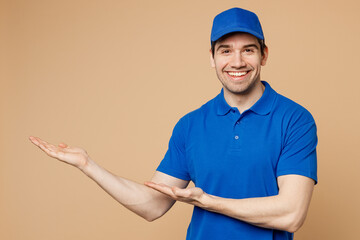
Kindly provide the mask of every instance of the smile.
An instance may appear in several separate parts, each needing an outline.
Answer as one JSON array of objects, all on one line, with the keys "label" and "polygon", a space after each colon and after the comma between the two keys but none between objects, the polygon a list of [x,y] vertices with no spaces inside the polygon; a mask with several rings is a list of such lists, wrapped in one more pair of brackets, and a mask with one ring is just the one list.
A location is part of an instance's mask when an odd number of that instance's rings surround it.
[{"label": "smile", "polygon": [[236,77],[240,77],[243,76],[247,74],[247,72],[226,72],[231,76]]}]

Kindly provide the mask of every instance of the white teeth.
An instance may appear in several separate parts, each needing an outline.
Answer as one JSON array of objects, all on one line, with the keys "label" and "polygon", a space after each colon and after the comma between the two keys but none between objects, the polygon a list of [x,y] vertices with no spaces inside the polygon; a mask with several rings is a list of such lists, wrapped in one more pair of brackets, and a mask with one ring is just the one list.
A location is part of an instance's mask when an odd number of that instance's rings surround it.
[{"label": "white teeth", "polygon": [[247,72],[229,72],[227,73],[231,76],[236,76],[237,77],[245,75]]}]

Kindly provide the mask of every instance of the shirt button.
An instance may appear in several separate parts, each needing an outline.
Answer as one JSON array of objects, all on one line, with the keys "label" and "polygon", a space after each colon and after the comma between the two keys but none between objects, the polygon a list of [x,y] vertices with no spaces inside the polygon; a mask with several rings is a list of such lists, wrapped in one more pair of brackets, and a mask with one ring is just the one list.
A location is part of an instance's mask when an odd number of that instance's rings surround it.
[{"label": "shirt button", "polygon": [[237,140],[239,139],[239,136],[235,135],[237,136],[233,137]]}]

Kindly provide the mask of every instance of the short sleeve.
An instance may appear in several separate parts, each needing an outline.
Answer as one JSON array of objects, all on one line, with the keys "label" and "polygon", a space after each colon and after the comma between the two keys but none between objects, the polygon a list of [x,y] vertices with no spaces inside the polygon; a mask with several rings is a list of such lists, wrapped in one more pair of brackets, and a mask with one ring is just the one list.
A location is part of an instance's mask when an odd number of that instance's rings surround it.
[{"label": "short sleeve", "polygon": [[163,159],[157,169],[159,171],[169,175],[180,179],[190,181],[190,176],[188,170],[186,158],[186,141],[185,137],[187,130],[187,125],[186,116],[182,118],[178,122],[174,127],[172,135],[169,142],[168,149]]},{"label": "short sleeve", "polygon": [[277,169],[277,176],[292,174],[302,175],[313,179],[316,185],[318,180],[317,177],[317,159],[316,148],[318,140],[317,137],[317,131],[315,122],[311,116],[310,116],[305,123],[300,123],[305,121],[298,120],[296,124],[288,129],[285,139],[281,154],[278,162]]}]

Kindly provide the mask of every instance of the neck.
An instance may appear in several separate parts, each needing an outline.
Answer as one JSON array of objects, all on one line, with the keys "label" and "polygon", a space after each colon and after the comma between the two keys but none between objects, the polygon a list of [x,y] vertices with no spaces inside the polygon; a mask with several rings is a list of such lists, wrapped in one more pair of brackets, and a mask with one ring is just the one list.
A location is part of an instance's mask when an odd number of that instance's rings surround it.
[{"label": "neck", "polygon": [[236,107],[239,111],[241,113],[247,110],[253,106],[261,97],[265,89],[265,86],[259,80],[259,82],[247,91],[248,92],[242,93],[234,93],[230,92],[224,88],[224,97],[227,103],[232,107]]}]

